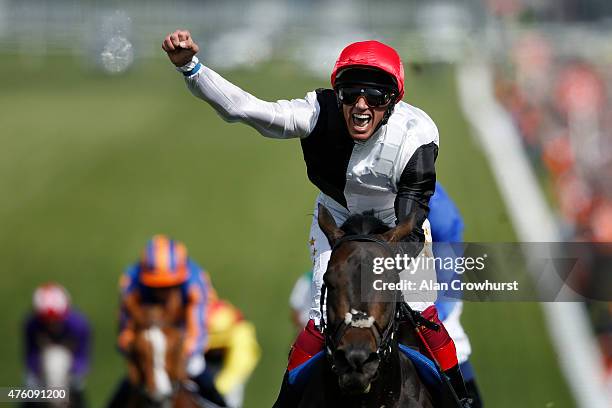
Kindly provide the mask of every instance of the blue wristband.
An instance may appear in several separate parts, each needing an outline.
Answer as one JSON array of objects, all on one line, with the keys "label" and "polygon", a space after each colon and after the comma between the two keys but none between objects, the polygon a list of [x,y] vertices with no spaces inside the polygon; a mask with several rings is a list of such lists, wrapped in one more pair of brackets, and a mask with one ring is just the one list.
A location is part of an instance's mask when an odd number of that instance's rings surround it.
[{"label": "blue wristband", "polygon": [[185,72],[182,72],[185,77],[190,77],[198,73],[201,68],[202,68],[202,65],[199,61],[194,67],[194,68],[189,71]]}]

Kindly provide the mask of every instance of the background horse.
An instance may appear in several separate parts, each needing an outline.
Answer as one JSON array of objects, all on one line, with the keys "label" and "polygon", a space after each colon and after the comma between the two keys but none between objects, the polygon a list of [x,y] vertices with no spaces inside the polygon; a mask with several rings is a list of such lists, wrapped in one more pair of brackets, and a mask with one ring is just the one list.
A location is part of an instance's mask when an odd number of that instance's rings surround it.
[{"label": "background horse", "polygon": [[[327,359],[320,359],[314,366],[305,387],[299,407],[424,407],[433,407],[432,398],[420,379],[412,362],[402,353],[398,351],[396,313],[401,294],[396,291],[392,293],[374,290],[373,282],[376,278],[388,283],[399,281],[398,271],[388,269],[379,276],[372,273],[372,258],[395,256],[390,244],[398,242],[413,230],[413,221],[404,222],[391,229],[373,215],[365,214],[352,216],[339,229],[326,207],[319,206],[318,221],[330,244],[332,252],[324,278],[324,284],[327,297],[325,330]],[[325,296],[322,292],[322,303]]]},{"label": "background horse", "polygon": [[158,407],[179,408],[206,407],[210,406],[199,397],[195,383],[189,381],[185,369],[185,360],[183,356],[183,331],[177,324],[183,311],[179,291],[174,289],[169,289],[168,299],[164,306],[155,304],[151,305],[140,305],[134,314],[135,334],[133,354],[128,363],[128,377],[131,384],[135,386],[134,391],[126,403],[125,407]]},{"label": "background horse", "polygon": [[41,354],[41,377],[45,387],[52,388],[67,388],[70,381],[70,371],[73,359],[72,354],[67,347],[57,344],[50,343],[50,344],[44,347]]},{"label": "background horse", "polygon": [[[49,342],[42,347],[40,358],[40,380],[42,383],[38,385],[40,387],[70,390],[71,372],[73,357],[71,351],[67,346],[51,342]],[[48,400],[45,402],[28,402],[23,404],[23,407],[39,407],[62,408],[77,407],[81,406],[81,401],[72,401],[67,398],[66,399]]]},{"label": "background horse", "polygon": [[72,381],[73,379],[71,371],[73,363],[73,355],[69,344],[62,344],[54,342],[47,338],[41,340],[42,343],[40,355],[40,374],[35,384],[29,384],[29,387],[36,388],[56,388],[60,390],[66,390],[68,398],[40,400],[36,402],[25,402],[20,405],[24,408],[34,407],[65,408],[79,408],[84,406],[83,395],[74,391]]}]

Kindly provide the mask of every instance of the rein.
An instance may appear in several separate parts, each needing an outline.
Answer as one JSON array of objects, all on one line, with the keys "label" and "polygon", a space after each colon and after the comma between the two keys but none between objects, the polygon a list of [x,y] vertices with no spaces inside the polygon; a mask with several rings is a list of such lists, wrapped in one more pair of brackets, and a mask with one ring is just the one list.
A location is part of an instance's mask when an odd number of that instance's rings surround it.
[{"label": "rein", "polygon": [[[391,351],[393,339],[397,330],[401,307],[397,306],[399,302],[393,302],[394,308],[392,315],[393,315],[386,327],[382,328],[374,319],[363,312],[352,310],[332,333],[328,328],[325,319],[324,308],[325,302],[326,286],[323,282],[321,289],[320,305],[321,325],[325,338],[326,348],[326,356],[331,360],[339,342],[350,327],[366,328],[372,331],[375,339],[376,349],[376,354],[380,361],[386,360]],[[373,235],[358,234],[345,236],[336,241],[332,249],[332,252],[346,242],[368,242],[375,243],[381,246],[389,253],[394,253],[389,243]]]}]

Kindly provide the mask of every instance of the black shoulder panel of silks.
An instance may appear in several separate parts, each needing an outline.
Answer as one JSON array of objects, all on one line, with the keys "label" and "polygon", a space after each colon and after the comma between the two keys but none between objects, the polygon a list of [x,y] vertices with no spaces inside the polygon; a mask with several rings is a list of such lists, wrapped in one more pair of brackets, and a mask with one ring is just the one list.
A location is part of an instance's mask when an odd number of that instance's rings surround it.
[{"label": "black shoulder panel of silks", "polygon": [[424,234],[422,225],[429,213],[429,203],[430,199],[434,193],[436,180],[435,163],[438,152],[438,146],[433,142],[421,146],[415,151],[405,167],[398,182],[397,189],[398,192],[395,201],[395,208],[396,216],[399,222],[403,221],[404,219],[414,217],[416,223],[415,230],[403,241],[414,242],[424,242]]},{"label": "black shoulder panel of silks", "polygon": [[335,92],[331,89],[316,89],[320,111],[316,125],[308,137],[301,139],[301,144],[309,180],[324,193],[345,207],[347,206],[344,194],[347,167],[353,150],[354,143],[348,132],[344,118],[338,104]]}]

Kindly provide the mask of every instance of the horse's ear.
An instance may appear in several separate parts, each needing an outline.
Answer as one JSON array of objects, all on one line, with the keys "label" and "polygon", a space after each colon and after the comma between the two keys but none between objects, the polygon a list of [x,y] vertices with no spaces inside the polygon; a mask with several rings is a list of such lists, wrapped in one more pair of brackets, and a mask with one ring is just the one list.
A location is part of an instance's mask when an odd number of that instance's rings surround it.
[{"label": "horse's ear", "polygon": [[395,227],[388,231],[382,234],[384,240],[391,243],[398,242],[410,234],[414,228],[415,224],[414,216],[405,219],[401,222]]},{"label": "horse's ear", "polygon": [[345,233],[337,226],[333,217],[326,207],[319,203],[318,206],[318,222],[319,226],[327,238],[329,243],[332,248],[336,241],[342,237]]}]

